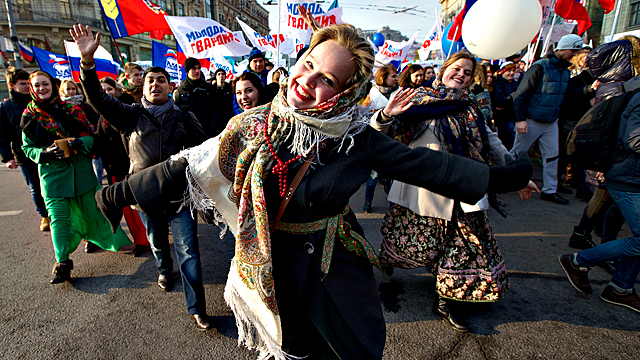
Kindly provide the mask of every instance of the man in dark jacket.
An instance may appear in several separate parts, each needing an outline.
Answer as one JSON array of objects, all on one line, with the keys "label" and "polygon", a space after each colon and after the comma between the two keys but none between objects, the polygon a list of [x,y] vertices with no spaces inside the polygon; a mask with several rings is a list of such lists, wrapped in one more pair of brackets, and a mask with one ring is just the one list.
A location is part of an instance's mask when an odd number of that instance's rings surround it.
[{"label": "man in dark jacket", "polygon": [[498,136],[506,148],[510,149],[513,145],[515,137],[515,117],[513,107],[513,97],[520,83],[514,79],[516,72],[517,65],[512,62],[505,62],[501,67],[494,85],[494,89],[492,93],[492,102],[494,118],[496,125]]},{"label": "man in dark jacket", "polygon": [[21,69],[11,68],[6,74],[6,78],[9,89],[9,98],[0,105],[0,152],[1,160],[8,168],[13,169],[19,168],[30,190],[32,199],[41,218],[40,231],[49,231],[49,219],[45,204],[40,191],[40,186],[38,170],[38,166],[25,155],[21,148],[22,142],[22,132],[20,126],[21,116],[27,105],[31,100],[31,96],[29,92],[29,74],[25,71]]},{"label": "man in dark jacket", "polygon": [[[179,110],[170,97],[170,76],[162,67],[149,67],[143,75],[143,89],[142,104],[127,105],[104,92],[98,80],[93,55],[99,43],[99,34],[94,39],[89,27],[75,26],[70,31],[81,53],[81,79],[88,101],[100,115],[123,135],[123,139],[131,162],[129,174],[133,174],[141,170],[164,161],[184,148],[197,145],[207,139],[203,129],[192,113]],[[159,273],[158,284],[161,289],[169,292],[174,284],[171,275],[173,269],[168,236],[168,230],[170,225],[173,237],[175,251],[181,274],[188,311],[199,329],[206,330],[212,328],[206,313],[205,294],[202,279],[200,257],[196,229],[197,223],[195,216],[187,206],[186,210],[177,204],[175,208],[151,218],[140,212],[141,218],[147,230],[147,234]]]},{"label": "man in dark jacket", "polygon": [[205,81],[201,69],[201,65],[197,59],[193,58],[188,58],[185,62],[185,69],[187,76],[186,80],[176,89],[175,104],[182,110],[191,111],[202,125],[209,137],[213,137],[217,135],[225,128],[227,123],[231,116],[225,119],[219,113],[220,108],[231,107],[231,102],[224,104],[225,99],[218,98],[213,85]]},{"label": "man in dark jacket", "polygon": [[[636,94],[629,102],[621,118],[618,136],[618,144],[624,147],[624,160],[613,164],[611,168],[605,175],[608,191],[619,207],[633,234],[628,238],[610,241],[589,249],[581,251],[575,254],[567,254],[559,256],[559,261],[572,284],[577,290],[588,294],[594,292],[588,280],[588,271],[597,264],[604,261],[618,260],[612,279],[600,295],[601,299],[610,303],[627,307],[640,313],[640,298],[636,293],[634,287],[637,277],[640,272],[640,214],[638,210],[640,206],[640,94]],[[635,90],[624,86],[627,92]],[[638,88],[640,83],[636,82],[634,86]]]},{"label": "man in dark jacket", "polygon": [[558,186],[557,177],[557,171],[559,151],[558,146],[558,120],[560,108],[564,100],[564,96],[568,86],[570,75],[568,68],[571,65],[569,61],[583,46],[582,40],[579,36],[571,34],[561,38],[554,53],[545,58],[534,63],[526,73],[513,98],[513,103],[516,122],[516,136],[514,145],[511,151],[512,155],[525,151],[537,140],[539,144],[542,157],[543,169],[543,180],[544,184],[540,198],[560,204],[567,204],[570,202],[556,193],[559,189],[571,193],[569,189]]}]

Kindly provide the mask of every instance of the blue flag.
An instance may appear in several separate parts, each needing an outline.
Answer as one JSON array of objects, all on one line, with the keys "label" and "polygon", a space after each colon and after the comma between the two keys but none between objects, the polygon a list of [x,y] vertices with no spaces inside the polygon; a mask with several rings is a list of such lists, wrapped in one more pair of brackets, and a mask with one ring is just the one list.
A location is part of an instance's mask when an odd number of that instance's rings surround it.
[{"label": "blue flag", "polygon": [[165,45],[161,43],[153,41],[152,44],[152,65],[157,66],[163,68],[168,72],[172,79],[182,80],[187,76],[184,73],[183,67],[179,66],[177,52]]},{"label": "blue flag", "polygon": [[61,80],[72,79],[72,75],[69,61],[66,55],[53,53],[39,48],[32,47],[33,53],[37,63],[41,70],[47,72],[52,76]]}]

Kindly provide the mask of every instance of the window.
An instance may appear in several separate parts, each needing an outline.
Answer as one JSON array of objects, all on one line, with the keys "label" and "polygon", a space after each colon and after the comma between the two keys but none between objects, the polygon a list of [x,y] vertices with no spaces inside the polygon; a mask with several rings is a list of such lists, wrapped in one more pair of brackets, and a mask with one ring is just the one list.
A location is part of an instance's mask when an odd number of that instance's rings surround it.
[{"label": "window", "polygon": [[59,1],[60,5],[60,9],[61,17],[64,19],[69,19],[71,18],[71,14],[70,5],[68,0],[61,0]]},{"label": "window", "polygon": [[184,16],[184,5],[180,3],[179,5],[178,3],[178,14],[176,15],[180,16]]},{"label": "window", "polygon": [[220,23],[224,23],[225,22],[225,18],[224,14],[219,14],[219,21]]},{"label": "window", "polygon": [[151,61],[152,59],[152,50],[150,49],[140,48],[140,60],[143,61]]},{"label": "window", "polygon": [[630,4],[630,9],[629,26],[636,26],[640,25],[640,2],[636,2],[632,4]]},{"label": "window", "polygon": [[200,11],[198,10],[194,10],[194,13],[195,17],[200,17]]}]

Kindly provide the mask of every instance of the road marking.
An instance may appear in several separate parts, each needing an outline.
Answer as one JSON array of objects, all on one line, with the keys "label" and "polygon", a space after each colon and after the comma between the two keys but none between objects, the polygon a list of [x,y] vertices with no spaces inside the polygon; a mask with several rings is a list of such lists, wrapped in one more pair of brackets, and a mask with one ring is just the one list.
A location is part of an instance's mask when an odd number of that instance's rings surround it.
[{"label": "road marking", "polygon": [[24,211],[22,210],[16,210],[12,211],[6,211],[0,212],[0,216],[9,216],[21,214]]},{"label": "road marking", "polygon": [[562,237],[567,235],[565,234],[546,234],[539,232],[515,232],[513,233],[494,233],[494,236],[499,237]]}]

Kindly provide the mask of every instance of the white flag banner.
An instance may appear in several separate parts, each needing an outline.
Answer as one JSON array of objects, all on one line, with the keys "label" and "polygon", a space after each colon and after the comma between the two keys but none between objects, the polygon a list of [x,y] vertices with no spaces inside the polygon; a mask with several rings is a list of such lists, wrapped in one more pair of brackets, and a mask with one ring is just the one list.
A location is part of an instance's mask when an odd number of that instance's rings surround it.
[{"label": "white flag banner", "polygon": [[222,69],[226,71],[226,81],[231,81],[236,77],[235,71],[233,65],[222,56],[216,55],[210,59],[210,68],[212,72],[218,69]]},{"label": "white flag banner", "polygon": [[418,55],[421,61],[427,60],[431,51],[436,51],[441,50],[441,45],[443,30],[443,25],[438,11],[436,11],[436,20],[431,28],[422,44],[420,49],[418,51]]},{"label": "white flag banner", "polygon": [[312,32],[301,16],[298,10],[298,6],[301,5],[305,7],[318,23],[322,27],[343,23],[342,18],[342,8],[338,7],[328,11],[324,12],[320,6],[314,2],[309,2],[309,0],[288,0],[281,6],[280,21],[280,25],[282,33],[288,33],[291,37],[299,39],[300,42],[306,45],[310,44],[310,39]]},{"label": "white flag banner", "polygon": [[383,64],[387,64],[394,60],[400,60],[401,62],[405,61],[412,45],[417,37],[419,33],[419,31],[412,35],[410,39],[406,41],[398,42],[387,40],[385,41],[384,45],[380,47],[378,52],[375,57],[376,61]]},{"label": "white flag banner", "polygon": [[287,36],[286,38],[282,33],[279,37],[277,34],[264,36],[255,31],[248,25],[238,18],[235,18],[240,25],[253,46],[264,52],[269,51],[278,52],[278,43],[280,43],[280,53],[285,54],[289,54],[295,51],[295,44],[293,39]]},{"label": "white flag banner", "polygon": [[243,36],[237,37],[235,33],[231,31],[219,23],[211,19],[197,17],[165,16],[166,19],[174,35],[184,52],[186,57],[203,58],[209,58],[216,55],[227,56],[242,56],[250,53],[251,48],[245,44]]}]

